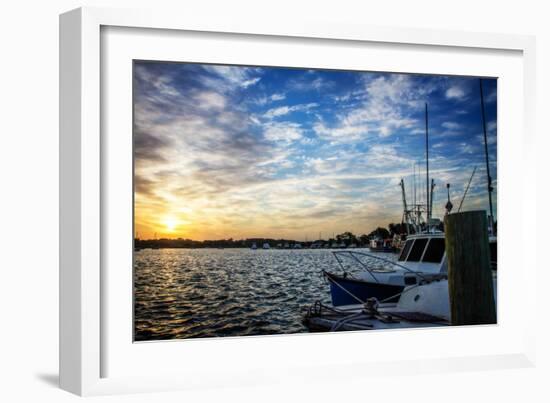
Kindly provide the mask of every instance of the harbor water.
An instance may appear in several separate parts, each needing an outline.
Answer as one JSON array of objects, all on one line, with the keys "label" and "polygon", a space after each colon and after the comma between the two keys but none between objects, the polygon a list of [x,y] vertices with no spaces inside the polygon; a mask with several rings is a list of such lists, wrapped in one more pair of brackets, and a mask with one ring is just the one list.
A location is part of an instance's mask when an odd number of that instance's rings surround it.
[{"label": "harbor water", "polygon": [[[244,249],[146,249],[135,252],[134,265],[134,341],[142,341],[210,337],[284,334],[308,332],[302,322],[303,312],[317,299],[330,304],[329,288],[322,276],[321,271],[342,272],[330,249],[281,250]],[[353,273],[361,270],[360,265],[349,263],[345,264],[346,270]],[[369,262],[377,266],[389,265],[376,260]],[[395,254],[381,254],[386,258],[396,260]]]}]

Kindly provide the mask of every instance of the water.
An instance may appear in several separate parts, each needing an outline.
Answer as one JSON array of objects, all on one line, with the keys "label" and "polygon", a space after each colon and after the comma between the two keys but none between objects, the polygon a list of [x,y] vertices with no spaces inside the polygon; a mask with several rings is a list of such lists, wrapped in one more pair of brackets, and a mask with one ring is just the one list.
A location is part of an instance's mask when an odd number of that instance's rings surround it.
[{"label": "water", "polygon": [[[330,250],[273,250],[225,249],[146,249],[135,253],[135,341],[228,336],[279,334],[307,332],[307,328],[301,322],[306,309],[317,300],[330,304],[329,286],[321,276],[321,270],[342,272]],[[358,271],[360,267],[349,265],[350,271]]]}]

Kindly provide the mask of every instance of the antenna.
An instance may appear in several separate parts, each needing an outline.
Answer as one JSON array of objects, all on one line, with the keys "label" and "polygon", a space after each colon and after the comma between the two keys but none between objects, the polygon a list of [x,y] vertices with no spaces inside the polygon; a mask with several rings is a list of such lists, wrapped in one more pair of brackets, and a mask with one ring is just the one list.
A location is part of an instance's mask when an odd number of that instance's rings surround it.
[{"label": "antenna", "polygon": [[494,221],[493,217],[492,194],[493,189],[492,184],[492,179],[490,175],[488,148],[486,125],[485,111],[482,80],[481,78],[479,80],[481,108],[483,129],[484,135],[485,150],[485,154],[487,177],[487,186],[489,198],[490,217],[489,221],[490,227],[490,235],[494,235]]}]

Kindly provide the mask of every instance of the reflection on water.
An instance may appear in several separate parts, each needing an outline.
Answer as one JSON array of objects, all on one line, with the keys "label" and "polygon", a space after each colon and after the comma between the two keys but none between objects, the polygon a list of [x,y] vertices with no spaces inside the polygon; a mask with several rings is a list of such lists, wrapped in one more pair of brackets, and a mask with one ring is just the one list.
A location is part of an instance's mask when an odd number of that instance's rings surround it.
[{"label": "reflection on water", "polygon": [[321,270],[341,271],[330,250],[263,250],[235,249],[147,249],[135,253],[135,341],[200,337],[233,336],[297,333],[308,331],[301,322],[304,309],[317,300],[330,304],[329,288],[321,276]]}]

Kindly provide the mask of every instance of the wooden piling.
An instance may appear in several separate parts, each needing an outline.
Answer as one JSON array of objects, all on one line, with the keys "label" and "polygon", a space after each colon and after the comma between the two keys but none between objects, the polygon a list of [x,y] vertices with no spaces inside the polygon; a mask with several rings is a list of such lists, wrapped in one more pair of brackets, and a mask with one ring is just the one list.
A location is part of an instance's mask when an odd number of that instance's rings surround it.
[{"label": "wooden piling", "polygon": [[488,223],[485,211],[471,211],[446,215],[444,220],[445,226],[446,250],[448,262],[448,273],[449,293],[452,325],[496,324],[496,311],[493,290],[493,283],[490,265],[490,256],[488,236]]}]

